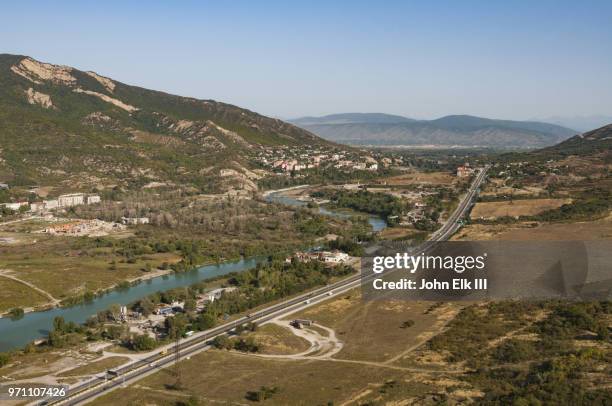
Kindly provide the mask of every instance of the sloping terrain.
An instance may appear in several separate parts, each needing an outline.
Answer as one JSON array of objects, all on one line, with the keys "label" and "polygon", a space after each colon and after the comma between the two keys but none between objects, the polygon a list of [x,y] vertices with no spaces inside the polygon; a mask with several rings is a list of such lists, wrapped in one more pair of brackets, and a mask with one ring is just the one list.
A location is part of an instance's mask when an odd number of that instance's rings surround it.
[{"label": "sloping terrain", "polygon": [[[103,188],[117,185],[123,187],[139,187],[152,182],[169,182],[173,184],[192,186],[202,191],[222,191],[244,182],[254,152],[267,146],[323,145],[327,142],[296,126],[231,105],[209,100],[181,97],[127,85],[91,72],[84,72],[70,67],[46,64],[24,56],[0,54],[0,182],[18,186],[41,185],[61,185],[71,189]],[[221,182],[221,172],[226,174]]]},{"label": "sloping terrain", "polygon": [[604,154],[609,157],[612,149],[612,123],[600,128],[575,136],[565,141],[551,147],[545,148],[535,153],[539,155],[546,155],[565,156],[572,155],[583,156]]},{"label": "sloping terrain", "polygon": [[538,122],[501,120],[495,120],[464,115],[447,116],[434,120],[414,120],[399,116],[368,113],[364,114],[349,113],[318,117],[307,117],[290,121],[324,138],[336,142],[357,145],[400,146],[450,146],[512,148],[538,148],[558,143],[576,134],[576,131],[556,125]]}]

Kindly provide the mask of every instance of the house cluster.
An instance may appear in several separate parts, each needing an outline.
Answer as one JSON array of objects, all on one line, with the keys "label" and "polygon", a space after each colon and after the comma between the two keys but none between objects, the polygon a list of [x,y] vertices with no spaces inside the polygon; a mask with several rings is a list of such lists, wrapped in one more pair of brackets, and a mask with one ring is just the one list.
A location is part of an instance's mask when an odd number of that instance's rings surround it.
[{"label": "house cluster", "polygon": [[357,170],[363,170],[378,171],[378,162],[356,162],[353,160],[342,160],[333,165],[336,168],[345,168]]},{"label": "house cluster", "polygon": [[220,299],[223,294],[232,292],[236,290],[236,287],[226,287],[222,288],[218,288],[204,293],[199,295],[196,300],[196,310],[202,310],[208,303],[212,303],[216,300]]},{"label": "house cluster", "polygon": [[147,224],[151,223],[149,217],[121,217],[121,220],[122,224],[127,225],[133,225]]},{"label": "house cluster", "polygon": [[50,225],[42,230],[37,232],[55,235],[88,236],[101,236],[106,235],[111,232],[120,231],[126,229],[123,224],[101,221],[103,220],[93,219],[95,220],[78,220],[57,224]]},{"label": "house cluster", "polygon": [[[221,298],[223,294],[231,292],[236,290],[236,287],[225,287],[223,288],[219,288],[208,291],[201,294],[196,298],[196,310],[199,311],[203,310],[206,305],[215,301]],[[184,302],[177,301],[168,305],[164,304],[159,305],[154,311],[154,314],[160,316],[170,316],[184,311]]]},{"label": "house cluster", "polygon": [[45,200],[31,203],[25,201],[3,204],[3,206],[14,211],[18,211],[23,207],[29,207],[28,211],[37,213],[44,212],[56,209],[67,208],[80,205],[100,203],[101,199],[99,195],[89,195],[82,193],[74,193],[68,194],[61,195],[56,199]]},{"label": "house cluster", "polygon": [[416,202],[413,208],[404,215],[401,222],[403,224],[407,224],[407,225],[415,223],[425,218],[425,211],[428,206],[424,203],[420,202]]},{"label": "house cluster", "polygon": [[[126,308],[125,312],[126,316],[116,321],[123,322],[128,322],[130,326],[130,331],[140,334],[146,334],[152,337],[163,337],[166,333],[164,323],[166,318],[172,317],[178,313],[183,313],[185,310],[185,302],[181,301],[175,301],[169,304],[160,304],[154,309],[152,314],[144,317],[139,312],[128,312]],[[206,305],[219,299],[224,293],[233,291],[238,288],[232,287],[225,287],[216,289],[200,294],[196,300],[196,311],[202,311]],[[194,333],[191,331],[186,333],[188,336]],[[122,308],[122,313],[125,311]]]},{"label": "house cluster", "polygon": [[470,176],[474,173],[475,169],[471,167],[469,163],[466,163],[462,166],[457,167],[457,172],[456,170],[457,177],[468,177]]},{"label": "house cluster", "polygon": [[184,302],[174,301],[176,302],[173,302],[169,305],[161,305],[156,308],[154,312],[154,314],[158,315],[159,316],[168,316],[183,312],[184,308]]},{"label": "house cluster", "polygon": [[332,166],[336,168],[344,168],[362,170],[370,170],[374,171],[378,170],[378,162],[370,156],[363,156],[363,154],[358,154],[335,150],[327,150],[320,147],[304,147],[297,150],[293,148],[282,147],[268,148],[264,148],[257,153],[256,160],[265,167],[279,174],[301,171],[307,169]]},{"label": "house cluster", "polygon": [[320,261],[331,265],[343,263],[347,262],[350,258],[349,254],[336,250],[332,251],[311,251],[303,252],[299,251],[290,256],[285,259],[285,262],[289,263],[294,259],[301,262]]}]

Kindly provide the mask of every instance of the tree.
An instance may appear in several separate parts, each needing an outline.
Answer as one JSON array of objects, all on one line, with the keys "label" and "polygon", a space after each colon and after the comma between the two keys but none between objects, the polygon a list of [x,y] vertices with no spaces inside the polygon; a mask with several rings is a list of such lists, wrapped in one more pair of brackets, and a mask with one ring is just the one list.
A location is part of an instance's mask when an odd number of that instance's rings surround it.
[{"label": "tree", "polygon": [[228,336],[224,334],[218,336],[213,339],[212,344],[215,348],[220,349],[229,349],[232,347],[232,343]]},{"label": "tree", "polygon": [[65,343],[65,341],[64,337],[60,331],[54,330],[49,333],[48,340],[49,344],[53,347],[58,348],[63,347]]},{"label": "tree", "polygon": [[137,351],[147,351],[151,350],[155,348],[157,343],[155,339],[147,335],[143,334],[144,335],[139,335],[135,337],[132,341],[132,348]]},{"label": "tree", "polygon": [[184,303],[184,310],[187,312],[191,312],[195,310],[196,308],[196,300],[192,298],[187,298]]},{"label": "tree", "polygon": [[121,311],[121,306],[118,304],[113,304],[109,307],[109,311],[112,316],[113,319],[115,320],[119,320]]},{"label": "tree", "polygon": [[0,354],[0,367],[2,367],[6,365],[10,361],[10,357],[8,353],[3,352],[1,353]]},{"label": "tree", "polygon": [[21,319],[24,315],[24,310],[21,308],[12,308],[9,312],[10,317],[12,320],[16,320]]},{"label": "tree", "polygon": [[147,297],[141,299],[138,304],[137,307],[138,311],[144,315],[145,317],[149,315],[153,312],[155,306],[154,305],[152,301]]},{"label": "tree", "polygon": [[201,331],[209,329],[215,326],[216,324],[216,317],[213,315],[209,313],[201,313],[197,318],[194,323],[194,327],[199,330]]},{"label": "tree", "polygon": [[124,336],[126,332],[126,328],[124,326],[116,325],[112,325],[107,328],[105,332],[105,335],[109,338],[113,340],[119,339]]},{"label": "tree", "polygon": [[173,339],[177,339],[184,335],[188,322],[187,317],[183,314],[178,313],[173,317],[167,317],[165,320],[165,326],[169,337]]},{"label": "tree", "polygon": [[245,339],[241,338],[238,340],[234,342],[234,349],[238,351],[245,352],[258,352],[259,350],[259,345],[258,345],[253,337],[248,337]]},{"label": "tree", "polygon": [[271,398],[274,394],[278,392],[278,387],[271,387],[261,386],[259,391],[251,391],[247,392],[246,397],[249,400],[259,402]]},{"label": "tree", "polygon": [[66,329],[66,323],[64,318],[60,316],[56,316],[53,321],[53,325],[54,331],[60,333],[64,333]]}]

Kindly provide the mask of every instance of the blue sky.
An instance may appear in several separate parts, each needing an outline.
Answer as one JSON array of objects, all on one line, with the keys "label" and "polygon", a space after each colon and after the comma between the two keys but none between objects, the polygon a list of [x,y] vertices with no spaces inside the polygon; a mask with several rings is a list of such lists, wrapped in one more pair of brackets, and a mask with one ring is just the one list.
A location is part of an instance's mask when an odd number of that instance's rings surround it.
[{"label": "blue sky", "polygon": [[4,2],[0,7],[0,52],[28,55],[40,60],[94,71],[123,82],[182,95],[225,101],[272,116],[286,118],[342,112],[385,112],[417,118],[432,118],[450,114],[471,114],[494,118],[521,119],[553,116],[612,115],[612,1],[593,1],[375,1],[295,2],[287,0],[214,2],[165,1],[103,2],[68,1]]}]

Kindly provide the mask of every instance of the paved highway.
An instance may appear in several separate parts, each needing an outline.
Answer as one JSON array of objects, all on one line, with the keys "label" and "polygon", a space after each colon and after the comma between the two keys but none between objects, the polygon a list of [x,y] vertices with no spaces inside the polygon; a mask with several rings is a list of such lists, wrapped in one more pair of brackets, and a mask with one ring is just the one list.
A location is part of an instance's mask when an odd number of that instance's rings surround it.
[{"label": "paved highway", "polygon": [[[332,284],[314,290],[258,311],[233,321],[203,332],[197,333],[190,337],[180,341],[179,346],[180,359],[183,359],[208,348],[211,340],[217,336],[229,332],[239,325],[249,322],[261,323],[270,319],[283,315],[287,315],[326,299],[343,293],[358,286],[362,283],[361,275],[355,275]],[[130,363],[114,370],[114,377],[107,380],[107,375],[95,378],[77,386],[69,389],[67,397],[60,399],[48,399],[32,403],[36,405],[76,405],[83,404],[114,389],[139,380],[161,368],[172,364],[176,360],[175,345],[171,344],[161,348],[158,352],[141,360]],[[417,248],[415,252],[423,252],[436,242],[446,240],[460,228],[459,220],[466,214],[473,203],[473,200],[486,176],[489,165],[480,171],[455,210],[442,227],[432,234],[429,240]],[[363,278],[364,281],[377,275],[373,274],[369,277]]]}]

